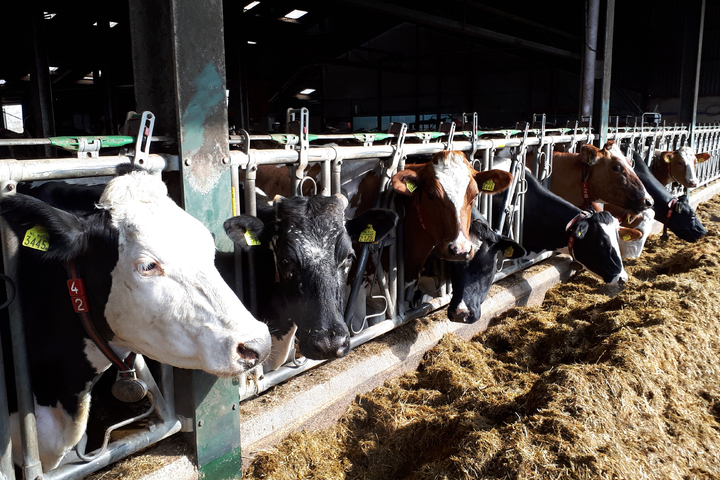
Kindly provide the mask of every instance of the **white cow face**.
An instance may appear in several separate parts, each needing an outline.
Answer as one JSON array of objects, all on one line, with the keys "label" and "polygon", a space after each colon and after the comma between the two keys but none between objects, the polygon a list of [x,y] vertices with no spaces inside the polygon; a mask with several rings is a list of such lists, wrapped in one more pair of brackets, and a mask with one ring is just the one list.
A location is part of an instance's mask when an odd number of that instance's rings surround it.
[{"label": "white cow face", "polygon": [[184,368],[201,369],[219,376],[233,376],[260,363],[269,352],[270,340],[267,326],[253,318],[221,276],[214,265],[215,246],[210,233],[200,222],[178,207],[168,196],[164,183],[145,173],[134,172],[111,180],[103,194],[99,207],[108,210],[119,235],[118,261],[112,273],[112,285],[105,311],[106,318],[115,335],[111,345],[129,349],[168,364]]}]

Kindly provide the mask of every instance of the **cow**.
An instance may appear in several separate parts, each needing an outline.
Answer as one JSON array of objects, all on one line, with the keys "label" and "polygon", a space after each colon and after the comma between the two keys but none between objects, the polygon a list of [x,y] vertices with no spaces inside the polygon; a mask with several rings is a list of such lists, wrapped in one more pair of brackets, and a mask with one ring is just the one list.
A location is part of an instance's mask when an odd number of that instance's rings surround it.
[{"label": "cow", "polygon": [[640,155],[636,153],[634,154],[635,172],[655,201],[653,207],[655,214],[655,219],[664,225],[664,236],[668,229],[681,239],[690,242],[695,242],[704,236],[707,232],[690,204],[687,194],[677,197],[668,192],[664,185],[654,177]]},{"label": "cow", "polygon": [[420,164],[410,164],[392,176],[392,187],[397,193],[396,202],[405,212],[403,227],[403,243],[405,282],[413,282],[418,279],[422,268],[431,252],[441,259],[452,261],[470,261],[475,253],[475,246],[471,240],[469,230],[472,219],[472,209],[479,194],[496,194],[508,188],[512,180],[512,174],[496,169],[479,172],[473,169],[462,151],[442,151],[433,155],[430,161]]},{"label": "cow", "polygon": [[[607,212],[594,213],[590,210],[581,210],[542,186],[526,168],[525,177],[526,185],[522,248],[526,258],[541,252],[567,249],[574,259],[594,275],[611,285],[624,283],[628,278],[621,261],[618,236],[636,240],[641,234],[638,230],[619,228],[617,219]],[[486,284],[488,264],[474,260],[451,270],[453,289],[453,294],[448,310],[449,319],[456,322],[473,323],[481,318],[481,305],[487,295],[490,285]],[[494,201],[492,206],[499,214],[500,202]],[[476,220],[474,226],[481,227]],[[511,254],[506,257],[516,258]]]},{"label": "cow", "polygon": [[[56,467],[68,451],[80,441],[86,431],[92,385],[111,364],[129,367],[124,359],[133,352],[176,367],[199,369],[220,377],[233,377],[259,365],[270,353],[270,336],[267,326],[255,319],[245,308],[214,266],[215,246],[209,230],[169,199],[164,183],[159,178],[133,166],[123,165],[103,190],[95,211],[78,213],[56,208],[41,200],[24,194],[6,195],[0,201],[0,213],[19,240],[17,289],[24,321],[32,392],[34,396],[40,459],[44,473]],[[4,348],[14,463],[22,465],[20,429],[9,348]]]},{"label": "cow", "polygon": [[684,146],[674,151],[663,151],[655,152],[649,164],[650,170],[653,176],[664,186],[674,183],[678,183],[686,188],[695,188],[699,184],[695,172],[698,163],[703,163],[712,156],[708,153],[696,153],[692,147]]},{"label": "cow", "polygon": [[293,335],[297,336],[301,353],[307,358],[319,360],[343,357],[350,351],[350,334],[344,319],[344,309],[348,274],[355,256],[352,241],[379,242],[396,226],[398,215],[389,209],[370,209],[346,222],[344,213],[349,201],[340,193],[332,196],[286,197],[277,194],[271,202],[262,192],[257,192],[257,216],[243,215],[232,217],[224,223],[225,232],[242,250],[257,249],[257,289],[259,293],[259,318],[268,323],[272,335],[273,345],[270,357],[263,367],[267,371],[275,370],[285,362],[292,346]]},{"label": "cow", "polygon": [[503,261],[521,258],[526,254],[525,249],[512,239],[497,234],[482,215],[473,210],[473,220],[470,229],[470,235],[475,247],[476,252],[472,260],[468,262],[449,262],[448,266],[452,285],[452,296],[447,310],[448,318],[454,322],[473,324],[481,317],[481,305],[486,298],[498,270],[498,253],[502,252]]},{"label": "cow", "polygon": [[653,206],[653,201],[618,146],[612,141],[608,141],[602,149],[589,144],[583,145],[579,153],[553,152],[550,191],[580,208],[591,208],[591,203],[612,204],[623,208],[631,214],[637,214]]}]

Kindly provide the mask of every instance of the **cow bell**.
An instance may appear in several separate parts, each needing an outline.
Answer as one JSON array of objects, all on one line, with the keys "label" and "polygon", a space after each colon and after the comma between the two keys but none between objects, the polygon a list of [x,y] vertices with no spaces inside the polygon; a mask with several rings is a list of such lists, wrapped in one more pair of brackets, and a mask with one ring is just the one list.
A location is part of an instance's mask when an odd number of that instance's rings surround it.
[{"label": "cow bell", "polygon": [[143,380],[137,378],[133,371],[132,376],[122,376],[119,372],[114,384],[112,385],[111,390],[114,397],[119,400],[128,403],[138,402],[144,398],[148,392],[148,388],[146,384]]}]

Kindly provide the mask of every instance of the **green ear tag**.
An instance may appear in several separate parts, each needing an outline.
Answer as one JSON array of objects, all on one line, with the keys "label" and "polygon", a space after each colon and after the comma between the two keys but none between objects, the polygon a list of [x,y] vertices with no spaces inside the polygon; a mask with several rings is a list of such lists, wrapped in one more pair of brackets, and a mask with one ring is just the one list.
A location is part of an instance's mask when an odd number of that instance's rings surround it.
[{"label": "green ear tag", "polygon": [[43,251],[48,251],[49,247],[49,234],[43,227],[36,225],[27,231],[24,237],[22,244],[23,246]]},{"label": "green ear tag", "polygon": [[413,182],[407,181],[406,180],[406,185],[407,189],[410,193],[414,193],[414,192],[417,188],[417,184],[416,186]]},{"label": "green ear tag", "polygon": [[514,251],[513,247],[507,247],[504,251],[504,255],[507,259],[508,258],[512,257]]},{"label": "green ear tag", "polygon": [[244,237],[247,245],[250,246],[257,246],[261,245],[261,243],[249,230],[245,232]]},{"label": "green ear tag", "polygon": [[631,237],[628,233],[621,238],[625,241],[630,241],[631,239]]},{"label": "green ear tag", "polygon": [[376,235],[376,231],[373,229],[371,224],[368,224],[366,229],[362,231],[359,237],[359,242],[364,243],[371,243],[375,242]]},{"label": "green ear tag", "polygon": [[483,183],[482,188],[483,191],[494,191],[495,189],[495,183],[492,179],[488,179]]}]

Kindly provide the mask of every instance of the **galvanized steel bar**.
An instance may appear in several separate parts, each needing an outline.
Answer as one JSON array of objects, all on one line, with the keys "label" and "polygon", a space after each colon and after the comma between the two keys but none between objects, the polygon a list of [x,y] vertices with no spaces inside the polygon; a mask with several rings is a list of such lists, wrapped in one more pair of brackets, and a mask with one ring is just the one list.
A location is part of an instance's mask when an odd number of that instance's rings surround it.
[{"label": "galvanized steel bar", "polygon": [[[23,292],[15,291],[15,299],[8,307],[10,330],[17,396],[22,456],[22,470],[24,479],[34,479],[43,475],[39,455],[37,430],[34,406],[34,397],[29,379],[29,367],[20,297]],[[3,218],[0,222],[0,230],[3,240],[2,251],[5,273],[17,286],[18,280],[18,267],[17,258],[19,246],[19,240],[7,223]],[[14,182],[1,182],[0,186],[4,195],[11,194],[15,191]],[[8,296],[11,288],[7,286]]]}]

